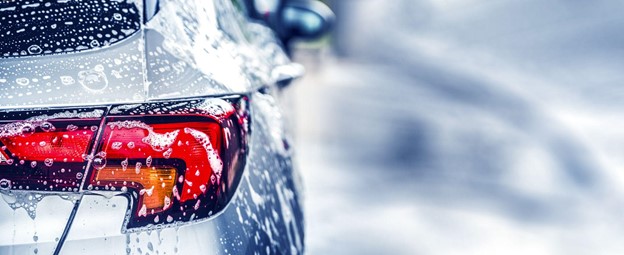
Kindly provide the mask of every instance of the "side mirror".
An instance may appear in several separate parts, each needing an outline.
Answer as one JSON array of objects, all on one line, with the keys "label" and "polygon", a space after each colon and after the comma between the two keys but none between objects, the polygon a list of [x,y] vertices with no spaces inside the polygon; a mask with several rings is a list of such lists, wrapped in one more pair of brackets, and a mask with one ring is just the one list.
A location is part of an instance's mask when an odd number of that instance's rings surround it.
[{"label": "side mirror", "polygon": [[[289,42],[294,39],[312,40],[317,39],[328,33],[333,26],[335,20],[335,16],[331,9],[323,3],[317,0],[240,0],[244,3],[250,18],[258,20],[262,20],[275,31],[278,36],[289,52]],[[261,9],[259,3],[263,3]]]},{"label": "side mirror", "polygon": [[292,39],[314,40],[321,37],[328,33],[333,25],[335,18],[334,14],[330,8],[322,2],[316,0],[308,1],[286,1],[279,13],[279,25],[280,29],[279,34],[286,43]]}]

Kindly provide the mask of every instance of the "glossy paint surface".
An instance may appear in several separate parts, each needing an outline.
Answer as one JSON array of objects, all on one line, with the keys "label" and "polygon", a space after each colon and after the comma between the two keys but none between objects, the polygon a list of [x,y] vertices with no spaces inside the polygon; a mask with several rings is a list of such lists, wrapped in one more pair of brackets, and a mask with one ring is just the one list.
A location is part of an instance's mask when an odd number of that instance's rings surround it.
[{"label": "glossy paint surface", "polygon": [[[291,155],[276,98],[269,93],[254,92],[260,87],[265,92],[274,88],[273,68],[290,63],[270,29],[260,24],[250,22],[228,1],[186,1],[164,0],[161,4],[161,11],[136,33],[121,42],[84,51],[43,56],[15,57],[0,59],[0,106],[5,112],[28,111],[38,108],[94,105],[108,107],[113,104],[126,104],[130,109],[134,104],[167,99],[189,97],[203,98],[221,95],[240,94],[249,97],[249,149],[242,177],[232,199],[222,212],[190,224],[181,224],[129,233],[122,232],[127,213],[131,205],[127,198],[108,192],[75,193],[41,192],[2,192],[4,203],[0,203],[0,225],[5,230],[0,237],[0,254],[53,254],[65,229],[69,230],[60,254],[205,254],[297,254],[303,252],[303,215],[299,202],[299,182],[293,169]],[[80,202],[70,229],[66,224],[78,200]],[[139,9],[141,4],[134,1],[127,1]]]}]

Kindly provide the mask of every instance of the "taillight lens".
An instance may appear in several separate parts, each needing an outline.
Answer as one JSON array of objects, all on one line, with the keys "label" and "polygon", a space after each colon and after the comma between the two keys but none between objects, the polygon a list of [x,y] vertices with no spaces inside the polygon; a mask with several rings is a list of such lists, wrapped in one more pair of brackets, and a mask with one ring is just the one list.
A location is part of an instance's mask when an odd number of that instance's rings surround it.
[{"label": "taillight lens", "polygon": [[90,152],[96,135],[99,129],[105,109],[75,109],[77,110],[57,111],[50,110],[46,111],[12,112],[0,113],[0,176],[0,190],[69,191],[78,192],[86,169],[86,157]]},{"label": "taillight lens", "polygon": [[[5,182],[10,183],[5,189],[88,192],[115,192],[128,197],[132,205],[126,221],[126,230],[131,231],[142,227],[184,222],[206,218],[222,210],[230,200],[240,179],[245,160],[248,128],[246,97],[233,97],[131,105],[113,106],[106,115],[99,118],[53,119],[38,122],[26,121],[13,121],[0,126],[0,141],[3,147],[0,151],[0,190]],[[85,183],[81,185],[84,174]]]}]

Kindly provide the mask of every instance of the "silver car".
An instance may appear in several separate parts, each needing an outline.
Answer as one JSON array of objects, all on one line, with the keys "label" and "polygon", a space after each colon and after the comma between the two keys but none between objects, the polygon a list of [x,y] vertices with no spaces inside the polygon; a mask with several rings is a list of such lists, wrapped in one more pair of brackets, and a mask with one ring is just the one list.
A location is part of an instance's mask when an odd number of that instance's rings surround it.
[{"label": "silver car", "polygon": [[293,38],[310,38],[323,33],[329,20],[326,8],[311,2],[279,3],[264,16],[253,1],[222,0],[7,0],[0,2],[0,195],[0,254],[299,254],[304,252],[304,226],[299,181],[292,163],[292,150],[277,101],[277,92],[303,73],[303,68],[290,60],[284,46]]}]

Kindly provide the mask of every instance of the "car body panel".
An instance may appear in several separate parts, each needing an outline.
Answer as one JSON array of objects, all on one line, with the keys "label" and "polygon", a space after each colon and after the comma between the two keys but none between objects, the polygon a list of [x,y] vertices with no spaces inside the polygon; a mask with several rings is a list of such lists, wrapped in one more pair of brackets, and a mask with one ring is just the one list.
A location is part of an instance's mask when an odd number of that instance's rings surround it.
[{"label": "car body panel", "polygon": [[45,56],[10,57],[0,60],[0,108],[100,105],[118,103],[137,103],[163,99],[249,92],[272,83],[272,69],[290,62],[277,39],[268,27],[245,19],[229,1],[219,0],[208,1],[202,0],[185,1],[177,0],[161,0],[161,10],[137,32],[120,42],[110,45],[101,45],[90,50]]},{"label": "car body panel", "polygon": [[31,57],[9,58],[0,60],[0,108],[11,109],[11,108],[90,105],[116,102],[120,103],[146,100],[143,83],[144,71],[143,54],[140,49],[143,42],[140,34],[136,34],[125,41],[109,47],[105,50],[99,50],[41,57]]}]

